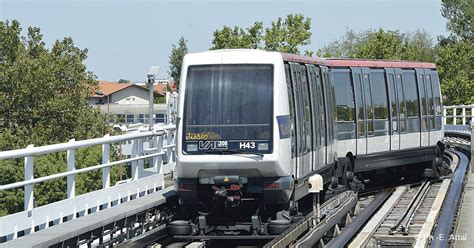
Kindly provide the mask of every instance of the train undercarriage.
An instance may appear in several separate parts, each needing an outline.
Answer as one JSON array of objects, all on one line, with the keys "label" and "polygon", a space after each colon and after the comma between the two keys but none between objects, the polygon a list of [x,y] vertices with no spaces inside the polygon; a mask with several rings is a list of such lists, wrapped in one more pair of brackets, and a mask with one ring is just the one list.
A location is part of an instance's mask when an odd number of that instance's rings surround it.
[{"label": "train undercarriage", "polygon": [[[267,240],[279,235],[311,211],[313,202],[311,196],[308,192],[308,183],[306,178],[294,181],[290,178],[269,179],[240,177],[236,175],[222,175],[211,178],[200,179],[197,183],[191,184],[186,180],[177,183],[181,198],[187,194],[185,202],[181,202],[179,218],[168,225],[168,231],[178,239],[243,239],[247,238]],[[324,190],[319,196],[319,201],[324,201],[342,192],[349,190],[357,192],[363,191],[365,186],[370,188],[390,184],[395,185],[420,180],[424,178],[437,178],[444,177],[452,172],[442,162],[440,149],[435,149],[435,154],[427,161],[368,171],[354,171],[354,158],[346,157],[340,158],[330,170],[320,171],[324,178]],[[286,190],[280,190],[286,184]],[[198,193],[193,197],[188,197],[194,193]]]}]

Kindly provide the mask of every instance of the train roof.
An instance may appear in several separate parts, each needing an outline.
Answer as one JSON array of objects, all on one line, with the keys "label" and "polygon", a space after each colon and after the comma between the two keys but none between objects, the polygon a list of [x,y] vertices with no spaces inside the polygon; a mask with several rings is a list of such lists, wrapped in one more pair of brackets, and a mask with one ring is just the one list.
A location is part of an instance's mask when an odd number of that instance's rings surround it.
[{"label": "train roof", "polygon": [[435,69],[436,65],[432,63],[411,61],[391,60],[356,59],[336,58],[327,58],[311,57],[293,54],[268,51],[257,49],[221,49],[219,50],[214,50],[190,54],[186,55],[187,60],[192,63],[196,62],[214,63],[218,61],[223,62],[228,61],[225,57],[231,54],[232,58],[230,61],[246,61],[252,58],[256,58],[256,61],[270,61],[282,57],[284,61],[312,64],[323,65],[331,67],[360,67],[383,68],[410,68],[431,69]]},{"label": "train roof", "polygon": [[392,68],[414,68],[435,69],[436,65],[432,63],[424,62],[409,61],[393,60],[381,60],[359,59],[332,58],[317,58],[285,53],[281,53],[284,60],[292,62],[307,63],[315,64],[324,65],[332,67],[369,67]]}]

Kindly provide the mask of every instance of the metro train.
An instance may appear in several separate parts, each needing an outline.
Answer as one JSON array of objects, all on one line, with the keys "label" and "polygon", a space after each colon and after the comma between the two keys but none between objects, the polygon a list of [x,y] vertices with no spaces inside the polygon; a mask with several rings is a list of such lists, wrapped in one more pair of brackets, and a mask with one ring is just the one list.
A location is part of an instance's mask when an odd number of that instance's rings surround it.
[{"label": "metro train", "polygon": [[442,163],[443,146],[442,101],[438,76],[435,65],[431,63],[400,61],[349,59],[323,59],[283,53],[248,49],[210,51],[185,55],[183,61],[178,106],[176,155],[177,159],[177,178],[175,185],[180,203],[190,216],[205,216],[209,223],[226,223],[230,220],[244,220],[250,216],[273,219],[281,217],[281,212],[298,213],[298,204],[308,193],[308,177],[318,173],[323,177],[327,194],[341,188],[357,190],[362,188],[366,179],[407,174],[428,174],[435,177],[441,177],[449,172]]}]

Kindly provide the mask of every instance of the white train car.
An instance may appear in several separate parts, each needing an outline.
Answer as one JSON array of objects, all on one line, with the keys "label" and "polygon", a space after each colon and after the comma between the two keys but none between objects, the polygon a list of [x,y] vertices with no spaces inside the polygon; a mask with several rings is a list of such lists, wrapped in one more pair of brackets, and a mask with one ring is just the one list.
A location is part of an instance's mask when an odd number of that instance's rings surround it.
[{"label": "white train car", "polygon": [[254,215],[260,209],[271,217],[279,210],[296,210],[298,201],[307,195],[309,177],[317,173],[322,175],[327,186],[331,182],[349,187],[357,187],[352,178],[354,173],[360,177],[398,168],[413,163],[409,170],[423,173],[426,167],[433,168],[437,176],[441,173],[440,160],[443,150],[441,113],[442,105],[438,76],[434,64],[417,62],[322,59],[258,50],[235,49],[211,51],[186,55],[183,61],[178,108],[177,149],[177,174],[176,187],[181,204],[195,213],[199,212],[219,219],[230,219],[229,214]]}]

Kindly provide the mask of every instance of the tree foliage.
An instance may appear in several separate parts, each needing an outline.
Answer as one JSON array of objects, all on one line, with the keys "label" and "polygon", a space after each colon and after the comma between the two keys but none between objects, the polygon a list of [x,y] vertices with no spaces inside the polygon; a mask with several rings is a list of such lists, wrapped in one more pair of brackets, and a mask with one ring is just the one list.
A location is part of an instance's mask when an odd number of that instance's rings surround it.
[{"label": "tree foliage", "polygon": [[471,0],[442,0],[442,14],[447,20],[447,30],[451,32],[449,37],[439,37],[438,56],[436,61],[441,81],[441,86],[443,91],[444,105],[467,104],[473,104],[474,102],[474,66],[474,40],[473,31],[474,5]]},{"label": "tree foliage", "polygon": [[453,35],[457,36],[464,40],[472,40],[474,32],[474,28],[473,24],[474,20],[474,2],[471,0],[442,0],[442,7],[441,12],[443,17],[447,18],[447,29],[453,33]]},{"label": "tree foliage", "polygon": [[175,82],[178,87],[179,85],[181,72],[182,64],[184,56],[188,53],[187,42],[183,37],[180,37],[180,38],[177,45],[172,45],[172,48],[171,53],[169,57],[170,68],[169,69],[169,73],[171,77]]},{"label": "tree foliage", "polygon": [[119,79],[117,83],[130,83],[130,80],[124,79]]},{"label": "tree foliage", "polygon": [[474,46],[472,42],[464,41],[457,41],[440,46],[438,50],[437,64],[441,82],[441,86],[443,94],[444,105],[450,105],[473,104],[474,100]]},{"label": "tree foliage", "polygon": [[[65,142],[73,138],[80,140],[103,136],[109,129],[105,121],[105,116],[97,109],[87,105],[86,99],[97,86],[97,82],[94,75],[86,70],[84,61],[87,57],[87,49],[82,50],[76,47],[70,37],[53,43],[51,49],[47,49],[39,29],[32,27],[28,28],[26,37],[22,37],[20,24],[16,21],[0,22],[0,150],[9,150],[23,148],[29,144],[42,145]],[[66,179],[59,179],[35,185],[35,205],[41,205],[66,197]],[[39,177],[48,175],[66,170],[65,152],[35,157],[34,177]],[[11,183],[22,180],[24,176],[23,159],[0,161],[0,185]],[[23,209],[23,189],[0,191],[0,215],[15,212]],[[99,146],[86,149],[77,150],[76,168],[99,164],[101,159]],[[94,189],[102,181],[90,176],[94,173],[100,177],[100,172],[91,172],[89,176],[78,176],[76,193],[83,193]],[[114,175],[113,180],[117,179],[118,172],[113,170]]]},{"label": "tree foliage", "polygon": [[397,30],[393,31],[380,29],[375,31],[370,29],[359,33],[350,30],[346,31],[346,34],[338,40],[332,42],[321,49],[317,53],[319,56],[326,57],[359,58],[368,59],[412,60],[433,62],[435,58],[435,51],[432,39],[427,32],[418,30],[412,33],[402,33]]},{"label": "tree foliage", "polygon": [[225,26],[221,29],[215,31],[211,49],[225,49],[240,48],[261,49],[298,54],[300,53],[300,47],[310,44],[312,32],[310,32],[311,24],[311,18],[306,18],[300,14],[288,14],[284,21],[280,16],[276,21],[272,21],[270,27],[264,28],[262,22],[257,21],[251,26],[245,29],[241,27],[235,26],[233,27]]}]

